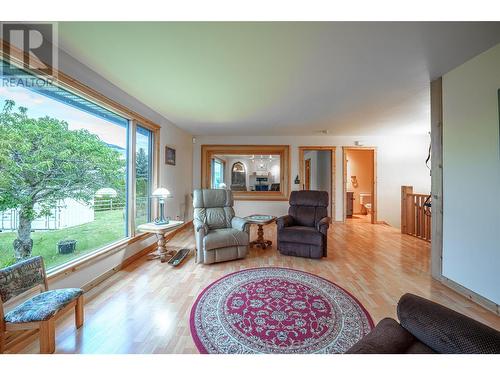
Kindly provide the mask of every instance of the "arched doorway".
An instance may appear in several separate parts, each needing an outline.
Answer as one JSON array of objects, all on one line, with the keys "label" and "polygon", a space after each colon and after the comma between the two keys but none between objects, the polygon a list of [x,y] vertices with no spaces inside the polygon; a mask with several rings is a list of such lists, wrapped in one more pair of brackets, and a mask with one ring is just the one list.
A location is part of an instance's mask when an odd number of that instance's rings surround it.
[{"label": "arched doorway", "polygon": [[236,162],[232,165],[231,170],[231,190],[236,191],[245,191],[247,190],[246,185],[246,173],[244,164],[241,162]]}]

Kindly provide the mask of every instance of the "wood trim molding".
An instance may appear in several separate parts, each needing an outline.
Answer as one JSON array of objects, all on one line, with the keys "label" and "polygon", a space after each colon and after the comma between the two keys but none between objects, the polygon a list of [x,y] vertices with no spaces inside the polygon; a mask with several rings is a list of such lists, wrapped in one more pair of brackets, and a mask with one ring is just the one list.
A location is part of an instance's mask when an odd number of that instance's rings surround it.
[{"label": "wood trim molding", "polygon": [[459,294],[467,298],[499,316],[500,316],[500,306],[494,302],[482,296],[459,284],[448,278],[441,276],[439,279],[440,282],[446,286]]},{"label": "wood trim molding", "polygon": [[64,264],[60,267],[57,267],[47,273],[47,277],[50,282],[66,276],[82,268],[90,266],[98,261],[108,257],[138,241],[145,240],[152,235],[148,233],[142,233],[130,238],[126,238],[78,258],[74,259],[74,260]]},{"label": "wood trim molding", "polygon": [[347,179],[347,151],[352,150],[367,150],[373,152],[373,184],[371,193],[372,195],[372,207],[371,224],[378,224],[378,215],[377,192],[377,147],[353,146],[342,146],[343,174],[343,212],[342,216],[344,223],[346,220],[346,199],[347,185],[346,187]]},{"label": "wood trim molding", "polygon": [[301,183],[300,186],[300,190],[303,190],[304,173],[304,152],[308,150],[314,150],[318,151],[322,150],[331,151],[331,185],[330,210],[331,221],[336,221],[336,151],[337,147],[333,146],[298,146],[299,154],[299,179]]},{"label": "wood trim molding", "polygon": [[[69,275],[81,269],[89,266],[104,258],[108,257],[136,242],[145,240],[153,235],[149,233],[142,233],[132,238],[127,239],[111,245],[108,247],[100,250],[96,253],[90,253],[88,257],[79,258],[72,262],[65,264],[63,268],[57,268],[53,271],[48,273],[47,279],[50,282],[54,281]],[[165,234],[165,239],[169,240],[181,231],[192,225],[192,219],[174,230]],[[127,265],[147,253],[145,248],[139,252],[124,260],[122,265],[130,259],[131,259]]]},{"label": "wood trim molding", "polygon": [[431,222],[431,274],[433,278],[439,279],[442,274],[443,233],[443,120],[442,97],[442,77],[431,82],[431,147],[432,151],[431,166],[431,191],[432,199]]},{"label": "wood trim molding", "polygon": [[280,183],[281,191],[277,192],[273,191],[254,192],[248,191],[234,191],[233,196],[235,200],[248,201],[288,201],[290,192],[290,145],[201,145],[201,188],[210,188],[211,184],[210,175],[211,177],[211,159],[216,154],[230,154],[237,155],[260,154],[276,154],[280,156]]}]

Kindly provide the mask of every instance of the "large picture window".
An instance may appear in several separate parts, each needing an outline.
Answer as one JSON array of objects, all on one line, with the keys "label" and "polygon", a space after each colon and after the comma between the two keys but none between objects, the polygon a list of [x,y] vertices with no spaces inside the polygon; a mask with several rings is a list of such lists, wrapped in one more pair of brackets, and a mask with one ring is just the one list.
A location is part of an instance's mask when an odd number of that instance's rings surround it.
[{"label": "large picture window", "polygon": [[[135,126],[131,120],[58,86],[46,84],[30,85],[25,82],[33,82],[33,77],[24,71],[2,62],[1,78],[4,84],[0,85],[0,269],[30,256],[42,255],[47,268],[51,269],[134,235],[130,232],[129,218],[132,211],[138,223],[149,221],[150,217],[150,204],[153,146],[153,132],[140,126]],[[129,196],[133,191],[128,185],[132,181],[136,186],[136,207],[128,208]],[[136,154],[136,165],[130,163],[130,147]],[[134,178],[128,179],[129,173],[134,173]],[[132,125],[136,131],[129,131]]]}]

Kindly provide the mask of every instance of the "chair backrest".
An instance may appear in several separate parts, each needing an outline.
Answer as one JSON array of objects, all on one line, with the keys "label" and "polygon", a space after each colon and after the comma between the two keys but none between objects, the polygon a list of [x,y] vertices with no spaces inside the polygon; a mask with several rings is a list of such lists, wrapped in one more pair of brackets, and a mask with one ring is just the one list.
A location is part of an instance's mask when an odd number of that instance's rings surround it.
[{"label": "chair backrest", "polygon": [[9,300],[37,286],[41,286],[45,289],[47,288],[46,277],[43,260],[41,256],[37,256],[19,262],[6,268],[0,269],[0,298],[2,303],[5,303]]},{"label": "chair backrest", "polygon": [[231,190],[219,189],[196,189],[193,193],[194,219],[200,220],[204,223],[211,229],[231,228],[231,219],[235,216],[233,208],[233,196]]},{"label": "chair backrest", "polygon": [[314,227],[323,218],[328,216],[328,206],[329,196],[327,191],[302,190],[304,191],[293,191],[291,192],[289,201],[290,205],[288,213],[292,216],[297,224],[301,226]]}]

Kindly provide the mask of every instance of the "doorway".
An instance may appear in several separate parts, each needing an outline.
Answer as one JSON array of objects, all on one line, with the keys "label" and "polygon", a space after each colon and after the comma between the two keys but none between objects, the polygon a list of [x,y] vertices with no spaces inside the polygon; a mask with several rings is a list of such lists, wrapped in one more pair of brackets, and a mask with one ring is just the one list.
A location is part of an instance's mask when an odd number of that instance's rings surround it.
[{"label": "doorway", "polygon": [[343,147],[343,221],[352,219],[369,221],[373,224],[377,222],[377,200],[376,177],[376,148],[366,147]]},{"label": "doorway", "polygon": [[335,218],[335,152],[336,148],[328,146],[299,146],[299,172],[300,190],[315,190],[328,191],[330,202],[328,209],[329,215],[334,222]]}]

